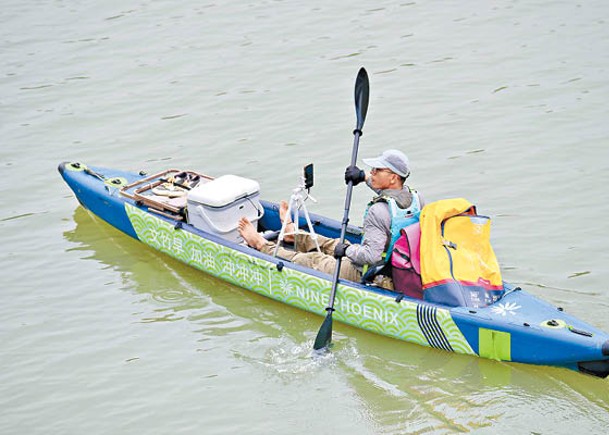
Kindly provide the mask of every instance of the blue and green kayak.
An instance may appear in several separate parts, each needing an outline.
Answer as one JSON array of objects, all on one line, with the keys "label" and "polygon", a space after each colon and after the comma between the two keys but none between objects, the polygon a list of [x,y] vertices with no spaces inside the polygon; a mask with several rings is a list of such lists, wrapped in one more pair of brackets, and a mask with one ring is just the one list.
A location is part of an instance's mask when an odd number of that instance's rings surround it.
[{"label": "blue and green kayak", "polygon": [[[206,273],[248,290],[324,317],[331,289],[331,276],[255,250],[240,242],[233,227],[223,228],[224,220],[234,219],[232,214],[254,212],[252,219],[261,231],[271,235],[280,229],[279,204],[258,200],[255,183],[239,177],[227,176],[215,179],[187,171],[169,170],[149,175],[66,162],[59,164],[59,171],[83,207],[119,230],[151,247]],[[502,361],[562,367],[603,378],[609,376],[609,335],[517,287],[505,283],[505,293],[500,299],[483,308],[451,307],[407,297],[397,297],[396,293],[374,285],[340,280],[337,288],[333,318],[339,322],[404,341],[447,351]],[[311,213],[310,220],[316,233],[324,236],[338,238],[341,230],[341,222]],[[361,239],[360,227],[347,226],[347,239],[356,243]],[[201,189],[215,184],[222,189],[217,191]],[[303,216],[298,224],[307,227]]]}]

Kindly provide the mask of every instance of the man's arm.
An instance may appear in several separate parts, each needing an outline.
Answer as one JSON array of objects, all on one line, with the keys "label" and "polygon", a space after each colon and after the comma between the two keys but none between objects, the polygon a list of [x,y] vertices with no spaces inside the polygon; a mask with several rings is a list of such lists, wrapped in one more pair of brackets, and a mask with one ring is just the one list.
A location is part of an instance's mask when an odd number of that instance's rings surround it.
[{"label": "man's arm", "polygon": [[391,221],[387,204],[383,202],[379,202],[371,206],[365,219],[363,224],[364,238],[361,244],[357,244],[349,246],[346,251],[346,256],[351,259],[353,263],[362,266],[366,264],[375,264],[381,261],[382,254],[385,250],[390,232],[390,223]]}]

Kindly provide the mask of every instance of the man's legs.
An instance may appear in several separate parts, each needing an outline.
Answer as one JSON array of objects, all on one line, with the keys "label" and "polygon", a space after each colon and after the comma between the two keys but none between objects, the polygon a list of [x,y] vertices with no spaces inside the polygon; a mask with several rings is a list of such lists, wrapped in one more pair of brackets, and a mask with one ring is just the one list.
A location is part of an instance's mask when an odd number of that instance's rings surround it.
[{"label": "man's legs", "polygon": [[[294,263],[333,275],[336,265],[336,259],[333,257],[334,247],[338,241],[320,236],[318,240],[323,251],[322,253],[317,252],[314,242],[308,234],[305,234],[296,236],[303,238],[300,251],[306,250],[307,247],[314,249],[314,252],[299,252],[286,249],[280,246],[278,249],[278,256]],[[275,243],[265,240],[256,230],[249,220],[242,218],[239,223],[240,233],[248,245],[268,255],[273,255],[275,248]],[[349,258],[343,256],[339,277],[348,280],[359,282],[361,278],[361,273],[354,267]]]},{"label": "man's legs", "polygon": [[[299,252],[317,252],[315,241],[310,233],[298,233],[295,237],[294,246],[295,244],[295,249]],[[334,254],[334,250],[339,241],[338,239],[328,238],[320,235],[316,235],[319,246],[322,253],[333,256]]]},{"label": "man's legs", "polygon": [[[316,250],[309,252],[298,252],[279,247],[277,254],[279,257],[300,265],[333,275],[336,265],[336,259],[331,255],[325,253],[321,253]],[[354,266],[348,257],[343,257],[339,277],[348,280],[358,282],[361,280],[361,274]],[[260,252],[270,255],[273,255],[275,248],[275,243],[269,242],[260,249]],[[329,241],[333,241],[335,246],[334,239],[323,238]],[[333,253],[333,247],[331,252]]]}]

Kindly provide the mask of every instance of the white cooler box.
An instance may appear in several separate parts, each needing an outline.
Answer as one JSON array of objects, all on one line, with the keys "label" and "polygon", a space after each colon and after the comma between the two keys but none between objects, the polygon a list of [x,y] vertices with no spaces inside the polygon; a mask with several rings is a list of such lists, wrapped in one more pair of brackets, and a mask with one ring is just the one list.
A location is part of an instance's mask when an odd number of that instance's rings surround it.
[{"label": "white cooler box", "polygon": [[189,223],[197,228],[237,243],[244,242],[238,231],[238,221],[245,215],[255,227],[259,219],[263,216],[264,210],[259,201],[259,183],[253,180],[233,175],[223,175],[208,182],[197,186],[188,192],[187,201],[188,217]]}]

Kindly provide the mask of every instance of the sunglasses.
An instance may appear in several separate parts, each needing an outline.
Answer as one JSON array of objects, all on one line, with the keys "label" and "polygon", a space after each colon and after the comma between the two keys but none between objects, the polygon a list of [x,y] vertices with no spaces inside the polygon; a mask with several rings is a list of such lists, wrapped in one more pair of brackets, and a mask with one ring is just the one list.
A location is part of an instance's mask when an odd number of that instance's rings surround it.
[{"label": "sunglasses", "polygon": [[394,172],[387,168],[372,168],[371,171],[372,174],[375,174],[381,172],[387,172],[392,173]]}]

